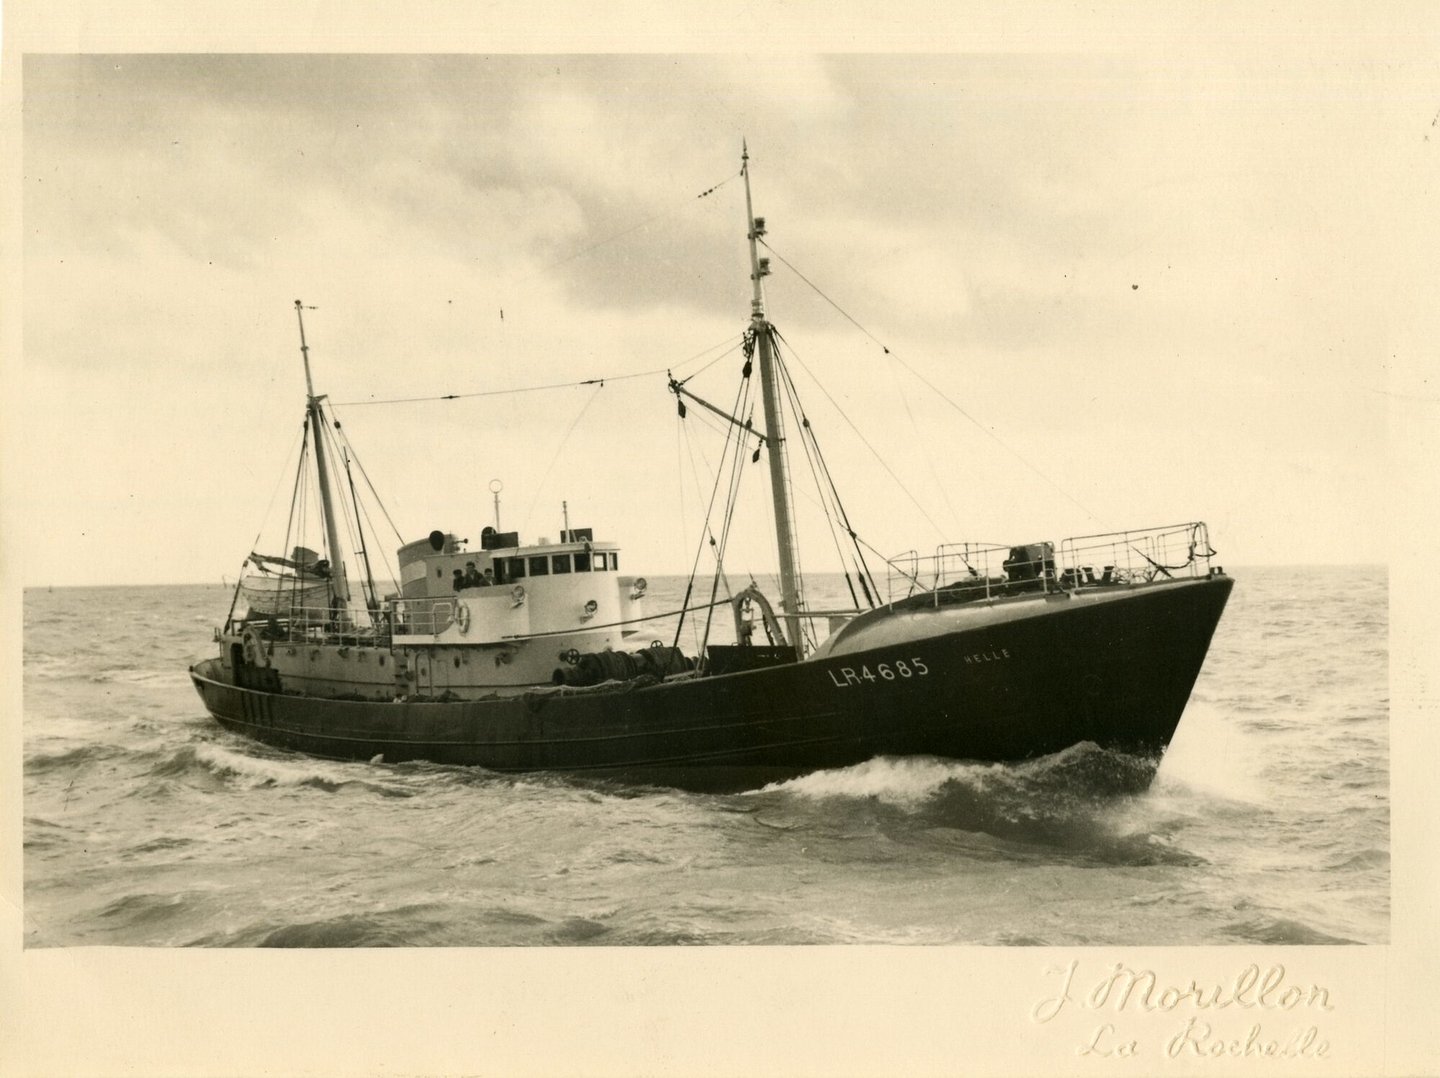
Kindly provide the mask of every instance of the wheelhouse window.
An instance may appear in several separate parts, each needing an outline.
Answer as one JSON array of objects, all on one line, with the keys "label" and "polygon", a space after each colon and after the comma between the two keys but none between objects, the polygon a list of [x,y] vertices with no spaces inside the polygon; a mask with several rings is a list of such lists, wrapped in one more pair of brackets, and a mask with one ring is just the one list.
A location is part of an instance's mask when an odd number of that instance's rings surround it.
[{"label": "wheelhouse window", "polygon": [[591,554],[587,552],[578,552],[574,554],[574,570],[577,572],[587,572],[591,571]]},{"label": "wheelhouse window", "polygon": [[545,575],[549,575],[549,557],[543,556],[529,557],[529,575],[533,577]]},{"label": "wheelhouse window", "polygon": [[553,556],[553,570],[555,574],[567,574],[572,571],[571,564],[571,555],[567,554],[558,554]]},{"label": "wheelhouse window", "polygon": [[604,552],[596,552],[592,554],[593,562],[593,571],[604,571],[608,569],[607,554]]},{"label": "wheelhouse window", "polygon": [[522,557],[515,557],[502,560],[505,567],[504,577],[508,580],[515,580],[526,576],[526,560]]}]

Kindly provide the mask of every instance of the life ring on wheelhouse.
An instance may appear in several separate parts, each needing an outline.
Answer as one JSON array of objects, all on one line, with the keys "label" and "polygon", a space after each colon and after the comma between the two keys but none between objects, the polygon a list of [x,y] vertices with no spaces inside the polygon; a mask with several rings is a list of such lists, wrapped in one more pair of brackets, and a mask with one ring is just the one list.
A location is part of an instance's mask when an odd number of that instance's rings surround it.
[{"label": "life ring on wheelhouse", "polygon": [[244,660],[251,666],[263,668],[270,667],[270,654],[265,643],[256,629],[245,629],[242,638]]},{"label": "life ring on wheelhouse", "polygon": [[459,602],[456,606],[454,620],[459,632],[463,635],[467,634],[471,623],[471,611],[469,605],[464,602]]}]

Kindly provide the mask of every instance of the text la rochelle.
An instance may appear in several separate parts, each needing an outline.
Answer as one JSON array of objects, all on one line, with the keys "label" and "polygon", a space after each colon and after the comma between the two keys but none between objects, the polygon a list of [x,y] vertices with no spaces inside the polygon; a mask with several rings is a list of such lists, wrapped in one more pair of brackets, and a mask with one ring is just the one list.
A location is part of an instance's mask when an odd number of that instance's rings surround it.
[{"label": "text la rochelle", "polygon": [[[1079,960],[1073,960],[1065,967],[1049,967],[1045,973],[1059,978],[1059,990],[1040,999],[1031,1010],[1031,1019],[1038,1024],[1050,1023],[1067,1010],[1136,1015],[1179,1012],[1188,1016],[1184,1026],[1163,1046],[1166,1057],[1325,1057],[1330,1049],[1315,1025],[1296,1030],[1292,1036],[1277,1038],[1263,1031],[1258,1021],[1238,1035],[1222,1032],[1205,1019],[1209,1015],[1220,1016],[1219,1012],[1333,1012],[1329,989],[1319,984],[1302,984],[1287,980],[1286,968],[1278,963],[1263,970],[1253,963],[1239,970],[1232,979],[1201,983],[1198,979],[1165,983],[1153,969],[1133,969],[1118,961],[1094,982],[1084,978],[1077,987]],[[1138,1055],[1141,1043],[1124,1035],[1113,1022],[1105,1022],[1087,1036],[1077,1051],[1079,1055],[1123,1058]]]}]

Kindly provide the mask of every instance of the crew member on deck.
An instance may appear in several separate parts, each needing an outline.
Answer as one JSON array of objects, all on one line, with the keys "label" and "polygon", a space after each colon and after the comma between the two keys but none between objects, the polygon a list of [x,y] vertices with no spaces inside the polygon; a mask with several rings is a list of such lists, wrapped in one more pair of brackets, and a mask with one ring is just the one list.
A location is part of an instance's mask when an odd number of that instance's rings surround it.
[{"label": "crew member on deck", "polygon": [[474,561],[467,561],[466,568],[463,577],[463,587],[467,588],[481,586],[485,583],[476,567]]},{"label": "crew member on deck", "polygon": [[493,586],[496,582],[494,578],[493,570],[491,567],[487,567],[484,572],[483,576],[480,580],[480,586]]},{"label": "crew member on deck", "polygon": [[461,569],[455,569],[453,572],[453,578],[452,585],[455,592],[463,591],[466,586]]}]

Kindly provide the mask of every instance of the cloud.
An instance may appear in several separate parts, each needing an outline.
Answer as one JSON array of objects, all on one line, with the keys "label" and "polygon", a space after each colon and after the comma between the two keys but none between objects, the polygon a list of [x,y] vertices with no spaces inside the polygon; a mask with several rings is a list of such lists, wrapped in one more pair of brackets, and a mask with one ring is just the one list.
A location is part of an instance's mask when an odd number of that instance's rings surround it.
[{"label": "cloud", "polygon": [[[25,365],[38,406],[27,417],[33,460],[80,473],[72,505],[36,490],[32,526],[48,534],[96,529],[88,505],[107,506],[127,474],[170,490],[204,486],[204,511],[231,524],[265,504],[303,399],[292,300],[304,298],[317,383],[337,400],[422,396],[558,382],[673,365],[744,329],[751,300],[739,139],[749,139],[756,213],[767,217],[775,264],[766,285],[771,316],[860,431],[859,435],[799,376],[838,478],[865,493],[855,510],[901,547],[930,527],[891,477],[900,476],[938,519],[942,502],[992,536],[1008,529],[1071,524],[1076,510],[897,364],[900,358],[1087,505],[1137,511],[1251,482],[1298,499],[1294,466],[1316,461],[1306,498],[1338,498],[1379,467],[1384,445],[1380,389],[1392,308],[1384,266],[1400,237],[1367,162],[1386,158],[1363,81],[1343,91],[1314,72],[1111,56],[275,56],[26,57],[25,74]],[[596,524],[617,505],[660,564],[677,565],[664,523],[678,444],[673,405],[660,380],[608,384],[569,437],[576,463],[548,465],[588,391],[344,412],[373,476],[403,507],[406,529],[481,511],[471,488],[497,474],[540,521],[556,497],[592,502]],[[149,526],[205,533],[187,564],[208,565],[230,533],[156,494]],[[85,428],[110,456],[92,469],[65,435],[80,399]],[[734,394],[735,364],[726,361],[701,379],[719,401]],[[634,477],[666,494],[635,502]],[[880,471],[860,435],[884,452],[893,472]],[[1215,436],[1245,451],[1205,454]]]}]

